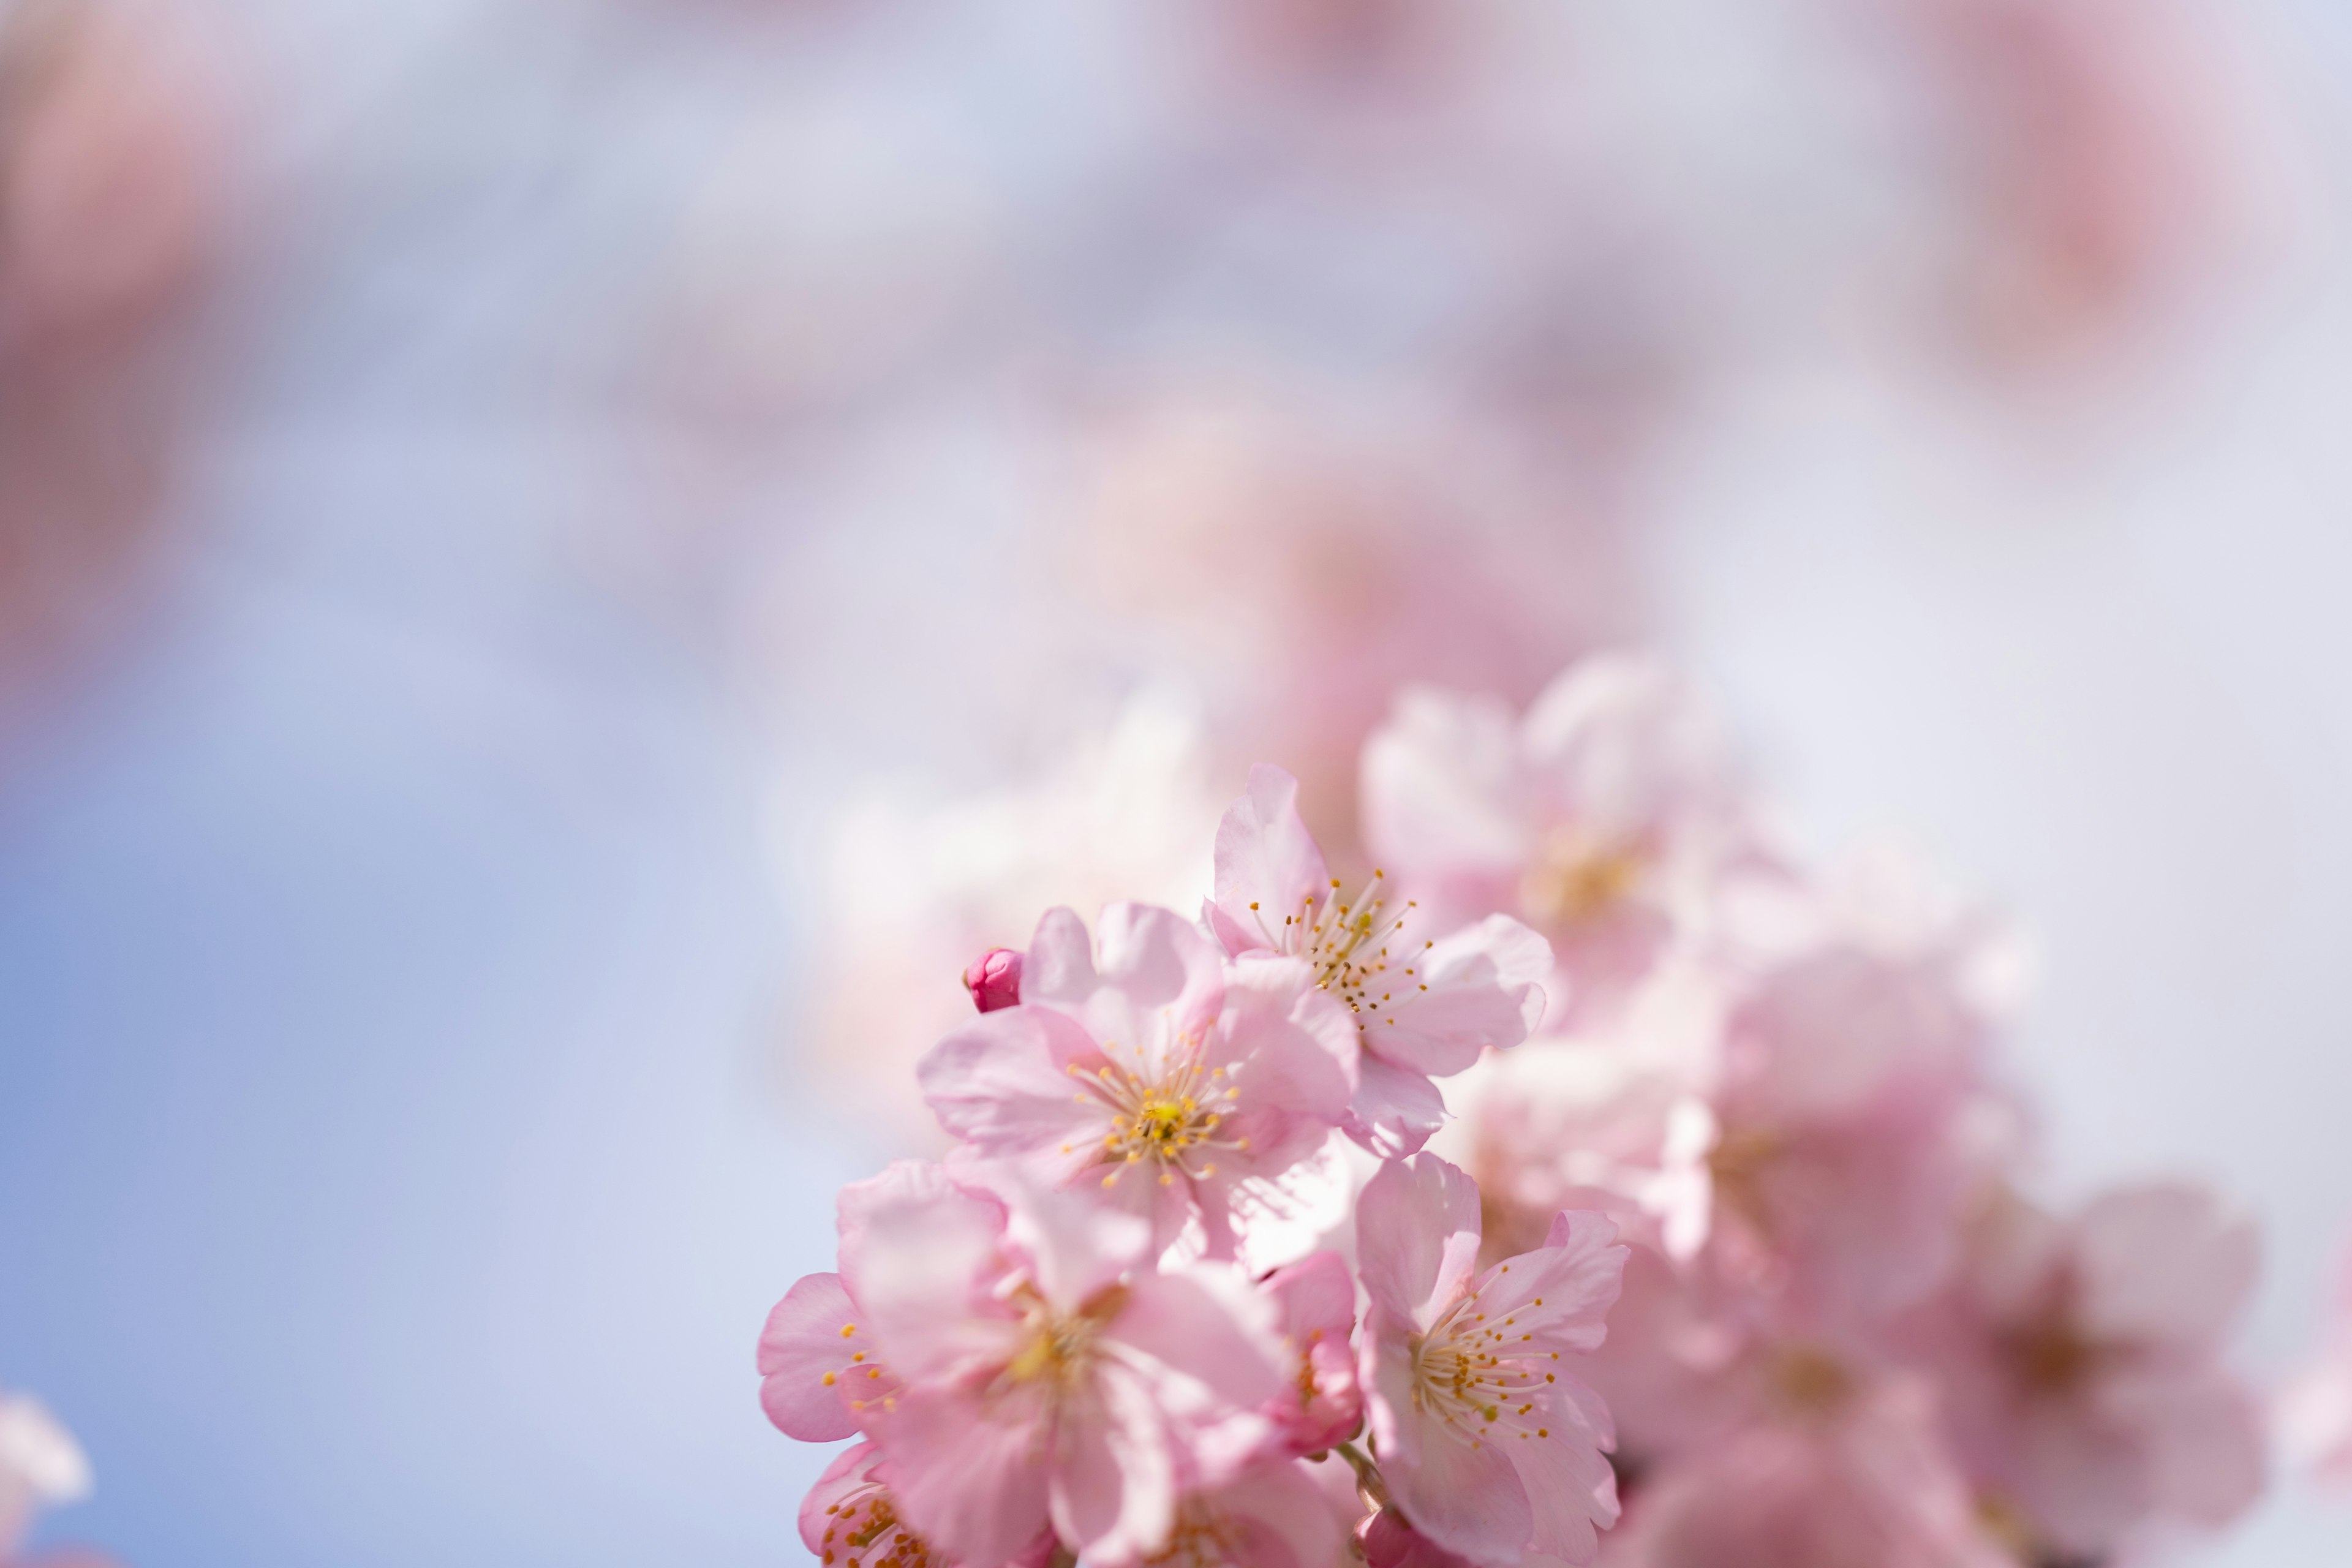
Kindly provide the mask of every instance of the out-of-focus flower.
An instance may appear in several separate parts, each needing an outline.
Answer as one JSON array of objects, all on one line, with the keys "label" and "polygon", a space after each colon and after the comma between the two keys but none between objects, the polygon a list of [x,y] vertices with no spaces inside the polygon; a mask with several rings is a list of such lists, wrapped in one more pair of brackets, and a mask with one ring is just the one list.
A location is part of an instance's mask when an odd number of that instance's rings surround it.
[{"label": "out-of-focus flower", "polygon": [[2282,1447],[2290,1459],[2309,1468],[2325,1485],[2352,1490],[2352,1258],[2347,1258],[2326,1341],[2316,1362],[2289,1384],[2278,1398],[2276,1430]]},{"label": "out-of-focus flower", "polygon": [[2263,1483],[2263,1436],[2258,1402],[2221,1363],[2223,1342],[2255,1278],[2258,1247],[2253,1228],[2196,1189],[2156,1185],[2107,1193],[2065,1221],[2003,1194],[1970,1227],[1965,1262],[1950,1290],[1910,1324],[1911,1352],[1936,1373],[1954,1447],[1993,1517],[2041,1552],[2105,1557],[2152,1521],[2209,1528],[2228,1522],[2252,1503]]},{"label": "out-of-focus flower", "polygon": [[1291,1460],[1256,1466],[1223,1487],[1189,1495],[1178,1506],[1175,1526],[1166,1545],[1149,1560],[1159,1568],[1336,1568],[1341,1563],[1346,1528],[1305,1463]]},{"label": "out-of-focus flower", "polygon": [[1420,1535],[1477,1563],[1514,1565],[1531,1554],[1585,1563],[1595,1554],[1597,1531],[1617,1519],[1616,1481],[1605,1456],[1615,1439],[1607,1407],[1578,1380],[1566,1355],[1591,1352],[1603,1341],[1605,1314],[1617,1298],[1625,1255],[1608,1219],[1588,1212],[1558,1215],[1543,1247],[1479,1271],[1480,1205],[1476,1184],[1459,1169],[1428,1153],[1384,1166],[1359,1197],[1359,1268],[1370,1301],[1360,1353],[1375,1447],[1391,1499]]},{"label": "out-of-focus flower", "polygon": [[1362,1403],[1351,1340],[1356,1307],[1355,1285],[1345,1262],[1338,1254],[1324,1250],[1271,1273],[1263,1283],[1280,1310],[1285,1342],[1293,1357],[1292,1384],[1279,1395],[1271,1413],[1279,1426],[1286,1450],[1298,1455],[1318,1454],[1352,1436],[1361,1421]]},{"label": "out-of-focus flower", "polygon": [[92,1482],[89,1461],[73,1437],[37,1398],[20,1394],[0,1394],[0,1562],[12,1561],[39,1510],[80,1500],[90,1493]]},{"label": "out-of-focus flower", "polygon": [[[842,1345],[863,1341],[891,1392],[862,1402],[855,1421],[881,1448],[896,1508],[920,1539],[960,1563],[1005,1563],[1030,1551],[1046,1528],[1093,1561],[1127,1563],[1163,1549],[1177,1528],[1180,1495],[1213,1490],[1237,1479],[1264,1448],[1272,1426],[1261,1413],[1286,1381],[1274,1305],[1236,1271],[1213,1263],[1157,1272],[1147,1223],[1098,1202],[1011,1187],[1015,1202],[956,1184],[936,1167],[899,1166],[844,1205],[840,1290],[857,1317],[832,1331]],[[804,1377],[819,1366],[828,1316],[811,1310],[762,1342],[762,1363]],[[846,1383],[837,1363],[817,1375]]]},{"label": "out-of-focus flower", "polygon": [[1019,1004],[1024,954],[1008,947],[990,950],[965,969],[962,981],[977,1009],[984,1014]]},{"label": "out-of-focus flower", "polygon": [[1763,974],[1737,1002],[1727,1021],[1721,1082],[1711,1099],[1720,1132],[1707,1157],[1720,1242],[1793,1311],[1812,1322],[1877,1316],[1915,1300],[1937,1285],[1953,1260],[1962,1205],[1986,1173],[1975,1111],[1983,1089],[1985,1028],[1937,955],[1905,956],[1840,943],[1793,959]]},{"label": "out-of-focus flower", "polygon": [[1330,857],[1349,875],[1364,868],[1357,816],[1360,750],[1402,684],[1434,681],[1526,700],[1557,670],[1603,638],[1629,634],[1632,566],[1604,508],[1559,474],[1543,471],[1496,437],[1497,419],[1432,407],[1424,378],[1366,392],[1351,373],[1338,390],[1309,376],[1257,386],[1199,375],[1128,400],[1078,431],[1075,504],[1056,526],[1091,600],[1108,607],[1128,637],[1166,646],[1206,692],[1218,760],[1230,767],[1273,756],[1301,781],[1303,805]]},{"label": "out-of-focus flower", "polygon": [[1797,1359],[1788,1363],[1788,1396],[1778,1415],[1738,1428],[1639,1491],[1602,1556],[1609,1568],[2015,1568],[2015,1562],[1979,1530],[1967,1486],[1937,1439],[1931,1391],[1916,1379],[1895,1378],[1863,1385],[1832,1362]]},{"label": "out-of-focus flower", "polygon": [[56,0],[0,10],[0,668],[45,662],[103,610],[150,533],[176,404],[160,359],[166,330],[202,269],[216,217],[216,116],[190,58],[156,18],[98,0]]},{"label": "out-of-focus flower", "polygon": [[1228,966],[1214,945],[1175,913],[1141,905],[1113,904],[1102,912],[1093,942],[1075,912],[1057,909],[1043,918],[1024,967],[1021,1005],[987,1014],[941,1041],[918,1068],[925,1094],[945,1127],[981,1158],[1015,1159],[1048,1185],[1086,1184],[1150,1222],[1155,1244],[1164,1248],[1198,1226],[1210,1258],[1234,1258],[1236,1192],[1272,1192],[1271,1183],[1320,1151],[1354,1095],[1358,1051],[1355,1023],[1300,961],[1256,957]]},{"label": "out-of-focus flower", "polygon": [[1447,910],[1511,909],[1550,937],[1563,976],[1551,1000],[1553,1025],[1618,997],[1652,965],[1709,890],[1712,878],[1750,844],[1711,721],[1675,677],[1647,658],[1614,655],[1585,660],[1559,677],[1517,723],[1503,702],[1423,688],[1408,689],[1364,750],[1365,831],[1373,852],[1416,892]]},{"label": "out-of-focus flower", "polygon": [[1550,968],[1550,951],[1541,937],[1505,915],[1425,938],[1411,904],[1395,908],[1380,875],[1352,900],[1344,896],[1297,811],[1297,781],[1278,768],[1261,764],[1252,769],[1248,791],[1226,814],[1216,833],[1215,892],[1203,917],[1229,954],[1281,954],[1304,960],[1317,983],[1346,1004],[1361,1033],[1360,1083],[1347,1130],[1367,1148],[1389,1156],[1417,1150],[1444,1121],[1444,1101],[1431,1079],[1467,1068],[1483,1050],[1517,1045],[1542,1014],[1544,994],[1537,983]]},{"label": "out-of-focus flower", "polygon": [[1123,899],[1190,909],[1207,889],[1206,845],[1220,811],[1198,721],[1165,696],[1145,693],[1129,701],[1105,732],[1082,740],[1044,774],[1027,784],[926,813],[871,803],[846,816],[833,837],[824,906],[832,918],[813,973],[823,977],[811,1010],[820,1083],[859,1121],[897,1146],[936,1145],[938,1134],[916,1086],[913,1065],[934,1043],[969,1020],[973,1002],[958,979],[974,952],[1026,940],[1043,910],[1059,906],[1093,910]]}]

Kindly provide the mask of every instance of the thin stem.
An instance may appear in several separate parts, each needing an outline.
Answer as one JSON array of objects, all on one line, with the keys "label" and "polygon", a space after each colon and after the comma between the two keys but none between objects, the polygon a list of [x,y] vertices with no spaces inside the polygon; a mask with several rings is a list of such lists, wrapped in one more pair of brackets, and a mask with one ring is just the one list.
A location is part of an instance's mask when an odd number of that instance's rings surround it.
[{"label": "thin stem", "polygon": [[1347,1461],[1355,1474],[1360,1497],[1369,1510],[1378,1510],[1387,1507],[1389,1500],[1387,1489],[1374,1460],[1359,1449],[1352,1440],[1336,1446],[1333,1450]]}]

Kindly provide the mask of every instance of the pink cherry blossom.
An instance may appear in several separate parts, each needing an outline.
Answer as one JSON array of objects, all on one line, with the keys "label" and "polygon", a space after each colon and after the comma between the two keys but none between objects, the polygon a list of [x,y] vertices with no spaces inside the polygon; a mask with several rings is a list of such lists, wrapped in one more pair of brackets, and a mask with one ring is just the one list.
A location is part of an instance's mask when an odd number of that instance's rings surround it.
[{"label": "pink cherry blossom", "polygon": [[1052,910],[1041,921],[1024,968],[1021,1005],[987,1014],[940,1043],[918,1071],[940,1122],[981,1157],[1014,1159],[1042,1183],[1086,1186],[1150,1219],[1157,1245],[1167,1247],[1197,1223],[1209,1257],[1232,1258],[1235,1203],[1273,1202],[1273,1181],[1317,1153],[1348,1111],[1357,1064],[1356,1027],[1301,961],[1259,955],[1228,965],[1214,945],[1172,911],[1119,903],[1104,910],[1094,941],[1073,911]]},{"label": "pink cherry blossom", "polygon": [[39,1400],[23,1394],[0,1394],[0,1562],[12,1561],[37,1513],[46,1509],[81,1500],[92,1489],[89,1464],[73,1437]]},{"label": "pink cherry blossom", "polygon": [[[799,1518],[800,1533],[806,1547],[828,1568],[845,1563],[852,1568],[947,1568],[950,1563],[907,1526],[887,1485],[887,1468],[880,1449],[869,1441],[852,1446],[839,1453],[803,1500]],[[1036,1542],[1010,1561],[1010,1568],[1047,1568],[1054,1544],[1050,1533],[1041,1531]]]},{"label": "pink cherry blossom", "polygon": [[2348,1258],[2338,1291],[2328,1337],[2317,1360],[2286,1387],[2278,1400],[2277,1425],[2282,1447],[2292,1460],[2309,1468],[2322,1483],[2336,1489],[2352,1489],[2352,1258]]},{"label": "pink cherry blossom", "polygon": [[1323,1251],[1272,1273],[1262,1282],[1280,1311],[1282,1331],[1293,1369],[1291,1382],[1270,1410],[1286,1452],[1304,1455],[1322,1452],[1351,1437],[1361,1423],[1362,1403],[1351,1339],[1356,1310],[1355,1285],[1345,1262],[1337,1253]]},{"label": "pink cherry blossom", "polygon": [[1347,1005],[1361,1034],[1360,1082],[1347,1130],[1367,1148],[1390,1156],[1416,1151],[1444,1119],[1444,1100],[1431,1079],[1462,1071],[1486,1049],[1517,1045],[1542,1015],[1545,996],[1538,982],[1551,967],[1550,949],[1541,937],[1506,915],[1427,936],[1410,900],[1400,906],[1378,872],[1370,888],[1350,899],[1343,894],[1297,811],[1297,781],[1276,767],[1254,766],[1247,793],[1226,814],[1217,832],[1215,890],[1204,921],[1230,955],[1277,954],[1304,961],[1317,984]]},{"label": "pink cherry blossom", "polygon": [[1984,1179],[1986,1161],[1998,1148],[1979,1114],[1992,1102],[1983,1079],[1986,1026],[1939,955],[1887,954],[1855,944],[1832,944],[1781,963],[1747,986],[1727,1021],[1720,1080],[1711,1099],[1720,1134],[1708,1153],[1717,1246],[1743,1258],[1765,1288],[1782,1293],[1790,1310],[1814,1319],[1870,1317],[1903,1307],[1934,1289],[1952,1263],[1961,1207]]},{"label": "pink cherry blossom", "polygon": [[1015,950],[995,947],[966,967],[961,980],[979,1012],[988,1013],[1018,1004],[1024,955]]},{"label": "pink cherry blossom", "polygon": [[2225,1340],[2255,1277],[2258,1244],[2252,1227],[2194,1188],[2152,1185],[2107,1193],[2065,1221],[2004,1195],[1970,1229],[1963,1266],[1951,1289],[1907,1326],[1913,1351],[1938,1377],[1955,1448],[1992,1510],[2015,1520],[2032,1545],[2055,1554],[2109,1554],[2151,1521],[2210,1528],[2229,1521],[2251,1504],[2262,1487],[2265,1458],[2257,1404],[2221,1361]]},{"label": "pink cherry blossom", "polygon": [[1512,910],[1550,936],[1563,975],[1551,998],[1554,1021],[1612,1002],[1671,942],[1716,873],[1752,844],[1710,721],[1676,679],[1654,662],[1627,655],[1591,658],[1560,675],[1519,721],[1498,700],[1409,688],[1364,750],[1363,781],[1366,837],[1371,852],[1444,911]]},{"label": "pink cherry blossom", "polygon": [[[1092,1562],[1128,1563],[1162,1549],[1177,1527],[1177,1498],[1231,1483],[1265,1450],[1274,1427],[1262,1412],[1286,1381],[1274,1304],[1229,1266],[1204,1263],[1168,1273],[1153,1269],[1150,1227],[1140,1217],[1088,1199],[1026,1188],[1008,1171],[986,1173],[999,1191],[981,1190],[934,1165],[903,1164],[844,1195],[839,1286],[814,1285],[761,1349],[771,1379],[796,1376],[836,1391],[865,1379],[851,1415],[887,1460],[894,1505],[910,1530],[941,1553],[962,1563],[1004,1563],[1025,1552],[1045,1527]],[[835,1331],[828,1325],[844,1300],[858,1315]],[[839,1346],[868,1347],[845,1369]],[[769,1392],[770,1411],[794,1406]]]},{"label": "pink cherry blossom", "polygon": [[1515,1565],[1534,1555],[1587,1563],[1596,1553],[1596,1531],[1617,1519],[1616,1481],[1606,1456],[1615,1440],[1609,1411],[1562,1357],[1591,1351],[1604,1339],[1603,1317],[1617,1296],[1626,1252],[1606,1217],[1584,1212],[1557,1215],[1544,1246],[1479,1272],[1480,1205],[1476,1184],[1459,1169],[1426,1153],[1385,1166],[1362,1191],[1358,1208],[1359,1271],[1370,1300],[1360,1352],[1376,1454],[1392,1501],[1418,1532],[1440,1547],[1480,1564]]},{"label": "pink cherry blossom", "polygon": [[1824,1372],[1811,1384],[1811,1409],[1747,1425],[1643,1484],[1602,1557],[1609,1568],[2016,1568],[2016,1562],[1979,1529],[1967,1486],[1937,1440],[1931,1392],[1916,1380],[1895,1378],[1867,1387],[1849,1386]]}]

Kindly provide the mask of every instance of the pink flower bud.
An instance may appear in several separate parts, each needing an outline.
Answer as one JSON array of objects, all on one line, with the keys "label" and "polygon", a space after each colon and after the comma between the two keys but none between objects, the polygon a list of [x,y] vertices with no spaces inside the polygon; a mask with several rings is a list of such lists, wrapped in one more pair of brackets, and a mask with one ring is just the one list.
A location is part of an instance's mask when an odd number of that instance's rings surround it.
[{"label": "pink flower bud", "polygon": [[1012,949],[995,947],[971,963],[963,973],[962,981],[979,1011],[984,1014],[1016,1005],[1020,1000],[1020,986],[1023,966],[1023,953]]}]

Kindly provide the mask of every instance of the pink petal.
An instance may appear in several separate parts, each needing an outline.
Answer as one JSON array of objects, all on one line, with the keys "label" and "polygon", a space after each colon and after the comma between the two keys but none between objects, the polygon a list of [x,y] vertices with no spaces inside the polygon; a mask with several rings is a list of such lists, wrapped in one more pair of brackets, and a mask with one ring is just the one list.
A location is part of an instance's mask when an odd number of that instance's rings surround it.
[{"label": "pink petal", "polygon": [[1481,1563],[1516,1564],[1531,1539],[1535,1523],[1533,1507],[1504,1442],[1471,1439],[1414,1412],[1399,1412],[1400,1423],[1418,1429],[1410,1455],[1381,1453],[1383,1476],[1396,1502],[1418,1531],[1440,1546]]},{"label": "pink petal", "polygon": [[1374,1302],[1397,1321],[1424,1328],[1458,1294],[1474,1267],[1481,1236],[1480,1195],[1475,1183],[1466,1173],[1433,1154],[1423,1153],[1407,1162],[1390,1161],[1371,1179],[1358,1197],[1357,1249],[1360,1277]]},{"label": "pink petal", "polygon": [[1542,936],[1510,917],[1497,914],[1436,941],[1417,956],[1412,977],[1399,975],[1386,1008],[1365,1021],[1364,1047],[1389,1062],[1433,1076],[1447,1076],[1469,1067],[1486,1048],[1518,1045],[1540,1019],[1546,1004],[1540,983],[1552,970],[1552,949]]},{"label": "pink petal", "polygon": [[1359,1078],[1358,1029],[1347,1007],[1316,984],[1305,963],[1286,958],[1253,957],[1235,962],[1227,973],[1220,1052],[1234,1065],[1233,1078],[1245,1105],[1276,1108],[1320,1120],[1327,1127],[1338,1124],[1345,1115]]},{"label": "pink petal", "polygon": [[2259,1239],[2252,1225],[2224,1210],[2211,1194],[2189,1186],[2156,1185],[2109,1193],[2093,1200],[2075,1223],[2082,1314],[2101,1331],[2123,1338],[2193,1348],[2214,1345],[2226,1334],[2252,1289],[2259,1264]]},{"label": "pink petal", "polygon": [[1385,1158],[1399,1158],[1415,1153],[1445,1121],[1445,1107],[1442,1094],[1426,1076],[1367,1054],[1360,1059],[1358,1089],[1342,1128],[1363,1148]]},{"label": "pink petal", "polygon": [[989,1013],[944,1038],[923,1058],[916,1070],[925,1098],[947,1131],[990,1155],[1056,1154],[1068,1144],[1081,1162],[1091,1157],[1109,1118],[1099,1100],[1075,1091],[1070,1068],[1098,1058],[1093,1042],[1075,1021],[1046,1005],[1022,1005]]},{"label": "pink petal", "polygon": [[1544,1247],[1507,1259],[1483,1278],[1477,1289],[1482,1308],[1491,1317],[1510,1316],[1520,1329],[1560,1350],[1588,1352],[1600,1347],[1605,1337],[1605,1315],[1619,1297],[1629,1248],[1616,1243],[1617,1226],[1608,1216],[1589,1210],[1557,1214]]},{"label": "pink petal", "polygon": [[1003,1564],[1025,1551],[1047,1524],[1048,1428],[1036,1419],[1037,1405],[1014,1399],[986,1405],[938,1387],[908,1387],[878,1423],[876,1434],[887,1456],[892,1492],[902,1512],[924,1539],[958,1563]]},{"label": "pink petal", "polygon": [[1002,1202],[954,1181],[938,1164],[908,1161],[896,1163],[877,1178],[845,1187],[840,1194],[842,1279],[864,1315],[857,1327],[889,1348],[892,1370],[910,1383],[976,1354],[1010,1331],[1009,1310],[997,1308],[993,1321],[967,1303],[985,1302],[995,1275],[1002,1270],[1006,1215]]},{"label": "pink petal", "polygon": [[1210,912],[1213,928],[1230,954],[1274,947],[1285,916],[1297,913],[1328,893],[1329,883],[1325,858],[1297,810],[1297,780],[1279,768],[1259,763],[1251,769],[1246,794],[1225,813],[1217,831],[1214,854],[1214,892]]},{"label": "pink petal", "polygon": [[1215,1418],[1225,1411],[1255,1411],[1269,1403],[1283,1387],[1288,1374],[1274,1300],[1227,1265],[1202,1264],[1180,1273],[1143,1274],[1128,1282],[1126,1307],[1103,1332],[1129,1353],[1124,1359],[1152,1383],[1157,1400],[1167,1414],[1183,1419]]},{"label": "pink petal", "polygon": [[1111,1567],[1134,1563],[1163,1548],[1174,1523],[1178,1460],[1150,1385],[1115,1366],[1097,1377],[1092,1418],[1063,1424],[1056,1433],[1048,1496],[1053,1526],[1063,1540],[1091,1562]]},{"label": "pink petal", "polygon": [[762,1377],[761,1403],[772,1422],[787,1436],[807,1442],[828,1442],[852,1436],[858,1429],[845,1401],[864,1394],[851,1384],[896,1381],[867,1379],[866,1370],[878,1370],[878,1343],[870,1334],[861,1341],[855,1334],[856,1308],[837,1274],[819,1273],[799,1279],[771,1312],[758,1343],[758,1369]]}]

